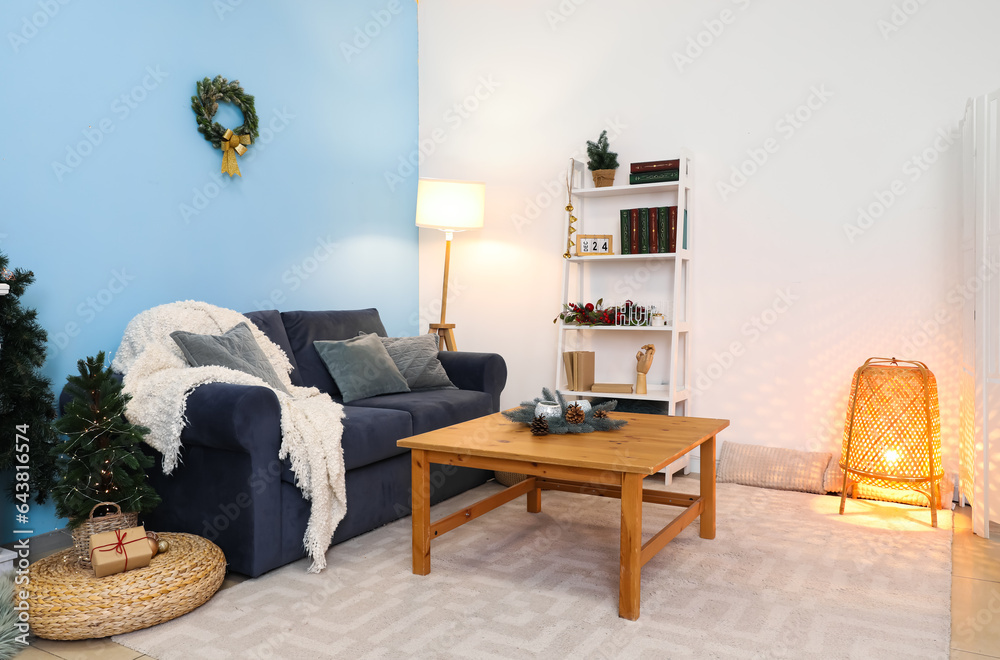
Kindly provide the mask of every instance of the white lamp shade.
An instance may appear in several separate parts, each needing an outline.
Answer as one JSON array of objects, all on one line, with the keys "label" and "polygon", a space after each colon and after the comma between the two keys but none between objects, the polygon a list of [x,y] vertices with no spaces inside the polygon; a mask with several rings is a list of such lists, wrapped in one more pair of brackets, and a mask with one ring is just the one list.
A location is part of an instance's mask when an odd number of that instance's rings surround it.
[{"label": "white lamp shade", "polygon": [[481,228],[484,222],[485,208],[485,183],[479,182],[421,178],[418,182],[416,213],[416,226],[455,231]]}]

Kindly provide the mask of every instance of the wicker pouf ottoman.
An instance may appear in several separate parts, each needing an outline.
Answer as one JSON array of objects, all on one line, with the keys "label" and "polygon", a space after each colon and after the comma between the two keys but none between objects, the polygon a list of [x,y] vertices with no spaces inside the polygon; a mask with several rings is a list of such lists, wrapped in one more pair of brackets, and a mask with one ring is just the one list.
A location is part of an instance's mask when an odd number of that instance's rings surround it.
[{"label": "wicker pouf ottoman", "polygon": [[56,640],[74,640],[106,637],[142,629],[173,619],[202,605],[218,590],[224,580],[226,564],[222,551],[210,541],[195,535],[175,533],[160,533],[160,538],[169,542],[169,552],[154,556],[149,566],[97,579],[92,570],[79,566],[73,548],[39,560],[30,567],[29,623],[33,633],[42,638]]},{"label": "wicker pouf ottoman", "polygon": [[523,474],[499,471],[495,471],[495,478],[498,483],[505,486],[512,486],[526,479],[527,475]]}]

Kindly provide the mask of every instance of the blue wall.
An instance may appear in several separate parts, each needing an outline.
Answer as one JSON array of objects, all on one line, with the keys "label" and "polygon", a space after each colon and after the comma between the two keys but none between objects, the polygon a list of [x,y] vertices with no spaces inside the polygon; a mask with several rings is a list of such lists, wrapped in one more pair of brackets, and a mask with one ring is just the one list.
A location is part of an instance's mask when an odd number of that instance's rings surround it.
[{"label": "blue wall", "polygon": [[[37,278],[23,302],[37,309],[51,340],[45,372],[58,392],[80,357],[116,349],[127,321],[144,309],[176,300],[195,299],[242,311],[257,309],[344,309],[377,306],[390,334],[415,334],[417,305],[417,231],[414,225],[416,174],[390,189],[384,175],[415,150],[417,137],[417,39],[415,3],[404,0],[153,2],[88,2],[63,0],[5,0],[0,8],[0,248],[15,266],[33,270]],[[238,80],[255,99],[262,135],[239,162],[243,177],[220,176],[221,154],[199,135],[190,103],[198,79],[219,75]],[[34,510],[35,533],[63,526],[48,510]],[[215,119],[233,129],[242,121],[238,109],[223,105]],[[10,541],[10,505],[0,504],[0,539]]]}]

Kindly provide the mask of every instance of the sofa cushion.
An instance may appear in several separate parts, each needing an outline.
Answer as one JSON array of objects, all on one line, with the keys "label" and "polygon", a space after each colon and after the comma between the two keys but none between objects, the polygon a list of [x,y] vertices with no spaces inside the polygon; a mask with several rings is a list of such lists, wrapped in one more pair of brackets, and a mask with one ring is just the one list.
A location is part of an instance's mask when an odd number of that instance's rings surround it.
[{"label": "sofa cushion", "polygon": [[369,333],[346,340],[329,340],[315,341],[314,345],[340,391],[344,403],[379,395],[400,392],[409,392],[410,388],[377,336]]},{"label": "sofa cushion", "polygon": [[340,392],[312,343],[318,340],[343,340],[358,336],[359,332],[372,333],[385,337],[386,331],[375,308],[358,310],[322,311],[304,311],[282,312],[281,317],[298,369],[303,386],[315,387],[333,396],[339,396]]},{"label": "sofa cushion", "polygon": [[277,310],[260,310],[243,314],[262,332],[284,352],[292,366],[292,370],[289,375],[293,386],[303,386],[298,371],[296,360],[291,348],[280,314]]},{"label": "sofa cushion", "polygon": [[177,330],[171,333],[171,337],[183,352],[188,363],[193,367],[212,366],[219,366],[242,372],[259,378],[275,389],[288,393],[268,359],[254,338],[249,325],[244,322],[235,326],[221,335],[206,335]]},{"label": "sofa cushion", "polygon": [[457,389],[448,377],[438,357],[439,349],[439,337],[435,334],[424,334],[410,337],[383,337],[379,338],[394,363],[406,381],[411,391],[442,388]]},{"label": "sofa cushion", "polygon": [[[345,416],[343,423],[344,429],[342,440],[345,467],[348,471],[408,452],[410,450],[396,446],[397,440],[412,436],[412,427],[410,415],[403,411],[349,406],[344,406]],[[294,474],[290,468],[290,463],[286,458],[283,462],[282,479],[289,483],[295,483]]]},{"label": "sofa cushion", "polygon": [[440,389],[396,394],[391,394],[354,401],[351,406],[400,410],[408,412],[412,420],[412,433],[415,435],[472,419],[492,413],[492,397],[484,392],[465,390]]}]

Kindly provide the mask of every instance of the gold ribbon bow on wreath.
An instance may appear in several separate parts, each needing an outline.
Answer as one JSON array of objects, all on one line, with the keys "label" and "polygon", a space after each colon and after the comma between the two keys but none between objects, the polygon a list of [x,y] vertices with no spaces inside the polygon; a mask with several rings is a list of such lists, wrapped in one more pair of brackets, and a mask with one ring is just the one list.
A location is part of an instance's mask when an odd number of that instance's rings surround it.
[{"label": "gold ribbon bow on wreath", "polygon": [[[229,81],[220,75],[211,80],[207,77],[196,83],[196,95],[191,97],[191,106],[196,116],[198,130],[209,143],[223,150],[221,173],[242,176],[237,161],[237,156],[244,155],[248,147],[259,135],[257,115],[254,106],[254,96],[245,93],[237,80]],[[220,102],[226,102],[235,105],[243,114],[243,124],[234,130],[226,128],[213,120]]]},{"label": "gold ribbon bow on wreath", "polygon": [[237,161],[237,155],[241,156],[245,154],[248,146],[252,144],[250,136],[246,135],[237,136],[231,129],[227,129],[223,136],[220,146],[223,152],[223,159],[221,168],[221,172],[230,175],[236,175],[242,177]]}]

